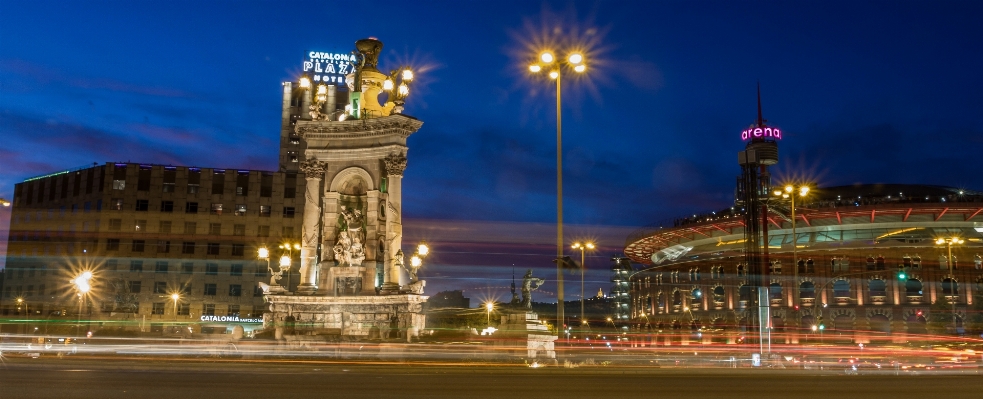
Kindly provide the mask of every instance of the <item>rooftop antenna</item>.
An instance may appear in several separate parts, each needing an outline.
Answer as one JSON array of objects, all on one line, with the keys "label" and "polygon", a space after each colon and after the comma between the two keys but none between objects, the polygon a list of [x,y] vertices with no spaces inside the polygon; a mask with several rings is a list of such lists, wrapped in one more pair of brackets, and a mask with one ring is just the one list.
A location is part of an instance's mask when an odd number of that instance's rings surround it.
[{"label": "rooftop antenna", "polygon": [[765,121],[763,118],[761,102],[760,87],[760,81],[758,81],[757,86],[757,107],[758,113],[757,122],[757,126],[760,127],[764,126]]}]

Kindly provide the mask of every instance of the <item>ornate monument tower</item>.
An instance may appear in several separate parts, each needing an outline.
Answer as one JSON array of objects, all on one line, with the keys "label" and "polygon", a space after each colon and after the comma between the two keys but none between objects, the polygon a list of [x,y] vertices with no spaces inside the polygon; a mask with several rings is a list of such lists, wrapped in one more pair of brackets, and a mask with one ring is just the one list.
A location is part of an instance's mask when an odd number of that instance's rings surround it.
[{"label": "ornate monument tower", "polygon": [[[300,273],[301,281],[296,295],[267,293],[271,306],[267,321],[270,327],[278,327],[280,323],[294,321],[295,329],[328,334],[337,329],[343,335],[372,335],[374,331],[387,331],[394,327],[411,337],[425,323],[420,307],[427,297],[421,296],[425,282],[416,279],[414,267],[410,279],[402,279],[402,269],[406,268],[402,248],[402,176],[407,164],[407,138],[422,126],[423,121],[401,114],[413,77],[411,69],[401,67],[386,75],[378,71],[378,57],[383,44],[375,39],[363,39],[356,42],[356,49],[352,56],[353,72],[344,77],[349,89],[349,103],[342,112],[327,113],[322,103],[328,100],[324,86],[309,88],[316,93],[310,108],[310,119],[296,121],[295,132],[306,144],[301,170],[307,180],[303,225]],[[384,105],[379,100],[381,95],[387,96]]]}]

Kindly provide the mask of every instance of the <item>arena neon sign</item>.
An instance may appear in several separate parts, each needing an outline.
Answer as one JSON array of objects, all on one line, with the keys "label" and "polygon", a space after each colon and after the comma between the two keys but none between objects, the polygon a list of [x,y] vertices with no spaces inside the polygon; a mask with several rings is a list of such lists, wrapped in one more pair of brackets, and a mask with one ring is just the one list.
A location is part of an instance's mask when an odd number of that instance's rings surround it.
[{"label": "arena neon sign", "polygon": [[755,128],[751,128],[744,130],[741,134],[742,140],[748,140],[758,138],[765,138],[780,139],[782,138],[782,134],[781,130],[777,128],[767,127],[759,127]]}]

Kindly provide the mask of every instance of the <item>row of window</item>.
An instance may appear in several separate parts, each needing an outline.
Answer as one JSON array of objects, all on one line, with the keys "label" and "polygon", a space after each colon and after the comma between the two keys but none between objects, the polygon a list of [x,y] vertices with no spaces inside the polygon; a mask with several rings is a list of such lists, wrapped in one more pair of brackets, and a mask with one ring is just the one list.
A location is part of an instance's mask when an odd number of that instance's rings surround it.
[{"label": "row of window", "polygon": [[[170,273],[172,269],[169,262],[165,261],[155,261],[153,269],[155,273]],[[195,274],[195,266],[193,262],[180,262],[179,269],[179,274]],[[144,272],[144,260],[129,260],[129,272]],[[242,276],[244,271],[244,264],[233,264],[229,266],[228,272],[230,276]],[[205,264],[204,271],[205,275],[219,275],[219,264],[210,262]],[[113,259],[107,261],[102,269],[106,271],[121,271],[118,260]],[[253,276],[266,276],[266,268],[262,265],[257,265],[253,271]]]},{"label": "row of window", "polygon": [[[193,242],[181,242],[181,254],[196,254],[196,248],[200,245]],[[223,244],[217,243],[205,243],[206,255],[221,255],[220,249]],[[171,249],[171,242],[160,240],[155,243],[156,253],[170,253]],[[144,252],[146,248],[147,244],[146,240],[132,240],[130,248],[131,252]],[[120,250],[121,239],[107,239],[106,246],[106,252]],[[231,256],[244,256],[245,252],[245,244],[231,244]]]},{"label": "row of window", "polygon": [[[46,295],[46,286],[44,283],[37,286],[36,294],[34,285],[23,286],[10,286],[4,293],[5,298],[20,298],[29,299],[35,295],[42,296]],[[193,294],[192,285],[188,283],[183,284],[177,289],[170,288],[167,282],[154,282],[152,292],[154,294],[168,295],[177,293],[183,297]],[[143,286],[142,281],[136,280],[126,281],[126,288],[129,294],[139,294],[143,292]],[[232,297],[241,297],[243,292],[243,286],[240,284],[230,284],[228,287],[227,296]],[[206,283],[203,287],[202,295],[209,296],[216,296],[218,291],[218,284],[210,283]],[[263,295],[263,290],[258,285],[253,288],[253,296],[258,297]],[[61,291],[56,290],[47,293],[51,295],[60,295],[68,292],[72,289],[68,288]]]},{"label": "row of window", "polygon": [[[833,272],[846,272],[850,270],[849,258],[844,255],[830,259],[830,267]],[[881,256],[875,257],[871,256],[866,259],[865,270],[871,271],[882,270],[887,270],[886,259]],[[913,257],[905,255],[898,267],[909,270],[920,269],[922,265],[922,259],[917,254]],[[814,259],[805,259],[797,261],[798,273],[815,273],[816,268]],[[687,281],[695,282],[701,279],[700,268],[694,267],[686,273]],[[717,279],[724,278],[724,266],[710,266],[711,279]],[[782,261],[769,262],[769,274],[782,274]],[[652,276],[647,276],[642,279],[634,281],[635,286],[647,288],[651,286]],[[974,269],[983,269],[983,256],[976,253],[973,257]],[[744,264],[737,264],[736,269],[736,276],[741,277],[747,276],[748,270]],[[680,282],[680,271],[670,271],[669,276],[669,282],[673,284]],[[940,255],[938,261],[941,269],[948,269],[948,258],[944,255]],[[654,274],[655,285],[660,285],[664,283],[662,272]],[[958,266],[958,258],[953,254],[952,259],[954,268]]]},{"label": "row of window", "polygon": [[[56,226],[54,231],[44,231],[40,230],[28,231],[13,231],[10,235],[11,242],[40,240],[44,237],[49,237],[61,230]],[[158,221],[157,234],[170,234],[175,233],[172,221]],[[183,235],[197,235],[198,222],[184,222]],[[149,232],[147,220],[135,220],[133,224],[133,230],[137,232]],[[216,236],[222,235],[222,223],[208,223],[208,234]],[[122,231],[122,219],[109,219],[108,231]],[[232,236],[246,236],[246,224],[233,224]],[[257,237],[270,237],[270,225],[259,225],[257,229]],[[81,231],[98,231],[99,227],[98,219],[90,226],[84,222]],[[294,226],[283,226],[281,231],[283,237],[292,237],[294,233]],[[71,225],[67,232],[75,232],[75,225]]]},{"label": "row of window", "polygon": [[[56,216],[54,208],[46,211],[26,212],[19,213],[12,218],[12,224],[30,223],[33,219],[40,222],[44,219],[44,212],[48,213],[48,219],[52,219]],[[174,201],[161,201],[159,211],[166,213],[173,213],[175,208]],[[113,198],[110,203],[109,210],[120,211],[124,210],[124,199]],[[213,215],[222,215],[224,211],[224,203],[211,203],[209,213]],[[199,202],[185,202],[184,212],[195,214],[199,212]],[[236,204],[233,209],[233,215],[238,216],[244,216],[248,215],[247,205],[243,204]],[[149,200],[136,200],[135,211],[145,212],[150,210]],[[260,205],[258,213],[259,217],[270,217],[272,213],[272,205]],[[280,215],[285,218],[293,218],[296,214],[296,207],[283,207]],[[62,205],[59,211],[59,216],[64,217],[67,210],[76,213],[77,204],[72,204],[69,209]],[[83,212],[88,212],[93,209],[92,202],[86,202],[77,208]],[[102,211],[102,199],[95,202],[94,211]]]}]

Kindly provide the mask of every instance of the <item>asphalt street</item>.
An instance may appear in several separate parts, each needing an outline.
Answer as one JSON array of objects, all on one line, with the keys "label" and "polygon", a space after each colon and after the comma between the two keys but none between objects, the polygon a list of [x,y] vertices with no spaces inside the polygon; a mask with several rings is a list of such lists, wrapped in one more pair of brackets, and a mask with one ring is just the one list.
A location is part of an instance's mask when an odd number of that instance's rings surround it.
[{"label": "asphalt street", "polygon": [[343,398],[552,398],[607,397],[630,398],[666,397],[671,398],[937,398],[983,398],[983,376],[975,371],[955,375],[942,373],[887,375],[846,375],[841,373],[797,370],[733,369],[608,368],[602,367],[567,369],[560,367],[531,368],[518,365],[351,364],[319,361],[171,360],[130,359],[109,357],[96,359],[6,357],[0,365],[0,398],[253,398],[320,397]]}]

